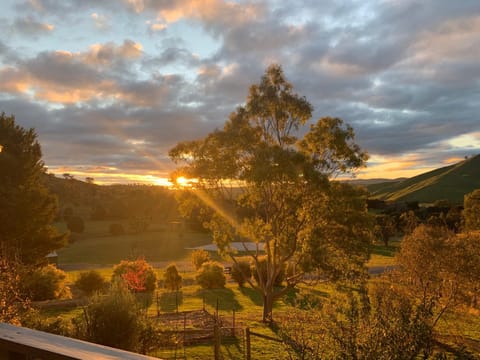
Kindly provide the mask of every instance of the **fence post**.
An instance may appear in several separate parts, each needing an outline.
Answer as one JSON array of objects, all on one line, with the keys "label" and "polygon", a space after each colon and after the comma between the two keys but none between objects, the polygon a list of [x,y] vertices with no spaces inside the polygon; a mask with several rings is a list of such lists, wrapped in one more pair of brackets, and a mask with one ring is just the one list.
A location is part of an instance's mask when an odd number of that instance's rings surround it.
[{"label": "fence post", "polygon": [[245,330],[246,342],[246,360],[251,360],[251,349],[250,334],[250,330],[248,326]]},{"label": "fence post", "polygon": [[176,311],[177,315],[179,311],[178,296],[178,291],[175,292],[176,309]]},{"label": "fence post", "polygon": [[233,307],[232,312],[232,337],[235,337],[235,310]]},{"label": "fence post", "polygon": [[214,359],[216,360],[220,360],[221,358],[221,348],[220,350],[221,340],[220,333],[218,323],[219,322],[215,321],[213,331],[214,329]]},{"label": "fence post", "polygon": [[158,289],[156,292],[156,303],[157,317],[161,316],[160,315],[159,302],[159,298]]},{"label": "fence post", "polygon": [[188,314],[184,313],[184,318],[183,335],[183,345],[185,348],[186,340],[186,321],[187,315]]}]

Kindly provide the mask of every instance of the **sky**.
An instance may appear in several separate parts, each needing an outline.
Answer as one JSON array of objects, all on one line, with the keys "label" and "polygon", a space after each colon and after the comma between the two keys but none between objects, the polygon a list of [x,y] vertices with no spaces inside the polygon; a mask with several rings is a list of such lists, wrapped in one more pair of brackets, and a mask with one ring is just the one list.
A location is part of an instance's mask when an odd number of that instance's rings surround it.
[{"label": "sky", "polygon": [[270,63],[279,63],[297,92],[307,98],[314,108],[312,123],[324,116],[340,117],[355,129],[357,143],[371,155],[366,168],[358,172],[357,178],[387,178],[408,177],[459,161],[480,151],[480,0],[349,0],[260,0],[256,1],[226,0],[1,0],[0,5],[0,113],[14,114],[19,125],[36,130],[48,171],[58,175],[68,173],[81,180],[91,176],[98,183],[163,183],[175,166],[168,157],[168,150],[180,141],[199,139],[215,129],[222,128],[230,113],[246,101],[249,86],[258,82]]}]

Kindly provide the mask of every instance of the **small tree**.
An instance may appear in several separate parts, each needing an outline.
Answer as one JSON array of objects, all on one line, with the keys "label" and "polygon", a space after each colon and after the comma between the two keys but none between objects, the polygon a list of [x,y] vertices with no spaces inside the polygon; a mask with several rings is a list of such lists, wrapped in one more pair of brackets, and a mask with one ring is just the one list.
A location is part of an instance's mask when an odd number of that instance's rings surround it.
[{"label": "small tree", "polygon": [[249,261],[247,260],[239,260],[233,264],[231,274],[232,279],[240,286],[238,287],[243,287],[247,280],[251,279],[252,273],[251,266]]},{"label": "small tree", "polygon": [[466,230],[480,230],[480,189],[478,189],[464,196],[464,208],[463,215],[465,227]]},{"label": "small tree", "polygon": [[69,298],[71,295],[70,290],[66,284],[66,273],[52,265],[48,265],[26,272],[22,277],[22,282],[21,284],[23,291],[28,298],[34,301],[39,301],[63,298]]},{"label": "small tree", "polygon": [[106,282],[103,277],[98,271],[94,270],[89,270],[91,271],[81,272],[78,278],[75,282],[75,286],[84,293],[89,296],[97,292],[103,291],[106,285]]},{"label": "small tree", "polygon": [[24,266],[19,262],[15,255],[7,252],[6,249],[0,246],[0,321],[17,325],[21,324],[22,317],[25,312],[30,309],[30,305],[24,294],[22,291],[19,281],[21,279],[21,275],[25,272]]},{"label": "small tree", "polygon": [[396,283],[403,284],[410,298],[423,305],[426,311],[432,315],[432,328],[441,319],[445,312],[463,305],[470,305],[478,294],[478,285],[480,281],[480,234],[476,233],[455,234],[444,227],[421,225],[410,235],[405,237],[401,244],[400,250],[397,255],[398,269],[394,274]]},{"label": "small tree", "polygon": [[223,288],[226,284],[226,280],[225,276],[223,272],[223,265],[213,261],[209,261],[204,263],[198,271],[195,279],[200,286],[205,289]]},{"label": "small tree", "polygon": [[210,254],[206,250],[200,249],[199,249],[192,251],[191,258],[192,263],[197,271],[198,270],[200,269],[204,263],[210,261]]},{"label": "small tree", "polygon": [[113,283],[109,292],[104,296],[94,295],[84,310],[84,319],[87,340],[95,343],[127,350],[134,351],[138,348],[141,327],[137,304],[134,297],[127,288],[124,283],[118,281]]},{"label": "small tree", "polygon": [[385,247],[388,247],[390,238],[396,234],[396,224],[395,220],[392,216],[386,215],[378,215],[375,217],[376,223],[374,229],[375,235],[384,243]]},{"label": "small tree", "polygon": [[181,288],[182,284],[182,278],[179,274],[177,268],[175,264],[170,264],[166,269],[164,275],[164,287],[169,290],[173,291],[177,291]]},{"label": "small tree", "polygon": [[112,277],[112,282],[115,281],[122,280],[130,291],[134,292],[153,292],[156,287],[157,279],[156,274],[152,266],[147,263],[144,259],[138,259],[134,261],[130,261],[124,260],[114,267]]}]

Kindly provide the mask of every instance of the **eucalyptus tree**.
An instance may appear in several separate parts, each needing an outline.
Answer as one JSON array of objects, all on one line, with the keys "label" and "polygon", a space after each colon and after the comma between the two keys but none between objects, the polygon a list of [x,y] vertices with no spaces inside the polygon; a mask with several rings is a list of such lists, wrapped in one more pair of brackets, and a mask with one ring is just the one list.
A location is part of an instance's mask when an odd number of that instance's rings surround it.
[{"label": "eucalyptus tree", "polygon": [[[180,166],[173,175],[192,179],[188,195],[184,195],[181,207],[184,212],[195,211],[203,216],[204,223],[211,230],[214,240],[221,252],[228,255],[236,262],[236,250],[229,245],[233,242],[242,242],[247,250],[251,250],[253,242],[254,251],[247,251],[256,267],[258,281],[246,279],[249,284],[261,293],[263,300],[263,321],[271,321],[273,302],[303,280],[306,272],[321,271],[323,276],[339,278],[354,278],[362,274],[364,262],[368,259],[371,239],[371,222],[366,210],[365,195],[362,190],[337,181],[330,181],[339,175],[351,172],[365,164],[368,155],[354,142],[354,130],[340,119],[327,117],[314,122],[303,137],[298,136],[311,118],[313,109],[308,101],[293,90],[293,86],[286,80],[280,65],[270,65],[259,83],[251,86],[246,102],[232,113],[221,130],[215,130],[202,139],[178,143],[169,153],[171,159]],[[285,286],[276,288],[275,281],[282,271],[286,271]],[[262,265],[266,260],[266,271],[259,271]]]}]

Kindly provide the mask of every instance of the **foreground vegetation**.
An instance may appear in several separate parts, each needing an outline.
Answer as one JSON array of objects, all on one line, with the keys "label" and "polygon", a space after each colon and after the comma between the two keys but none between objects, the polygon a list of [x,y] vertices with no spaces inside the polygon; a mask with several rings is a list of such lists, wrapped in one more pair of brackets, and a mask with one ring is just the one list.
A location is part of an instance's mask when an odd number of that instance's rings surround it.
[{"label": "foreground vegetation", "polygon": [[[311,341],[319,341],[320,327],[332,324],[326,320],[345,306],[357,306],[346,301],[353,293],[360,302],[358,287],[347,285],[337,285],[321,282],[311,286],[300,286],[298,290],[289,292],[285,297],[275,303],[275,326],[258,321],[258,315],[262,310],[262,300],[258,293],[249,287],[241,288],[230,279],[224,288],[216,289],[203,289],[194,282],[195,272],[192,265],[191,271],[182,271],[183,285],[178,293],[160,288],[152,294],[149,302],[141,301],[142,314],[147,314],[154,320],[159,310],[160,314],[177,312],[177,306],[179,312],[199,310],[205,307],[212,315],[218,310],[221,317],[231,324],[232,313],[235,309],[236,326],[242,328],[249,327],[257,332],[283,340],[293,336],[291,332],[304,334],[305,338],[295,338],[296,342],[302,342],[307,348]],[[453,356],[463,353],[473,358],[474,354],[480,354],[480,317],[470,310],[459,309],[448,309],[435,331],[434,352],[444,352]],[[284,358],[297,358],[298,354],[289,345],[252,338],[252,358],[259,359]],[[46,323],[53,321],[59,316],[67,322],[83,316],[83,307],[65,308],[60,303],[54,306],[45,307],[41,312],[46,318]],[[185,354],[189,359],[211,359],[213,355],[213,343],[183,347],[179,345],[176,351],[178,356]],[[222,347],[222,353],[227,359],[243,359],[245,349],[242,337],[236,339],[226,339]],[[175,350],[157,349],[149,354],[167,357],[174,354]],[[81,272],[76,271],[68,274],[72,287]],[[111,279],[112,269],[102,271],[105,282]],[[158,278],[163,279],[165,269],[156,269]],[[349,313],[342,312],[340,319]],[[371,280],[372,287],[378,280]],[[56,329],[45,327],[50,331]],[[337,304],[343,304],[339,309]],[[377,249],[382,250],[380,244]],[[353,332],[349,336],[356,336]],[[139,316],[144,320],[144,315]]]}]

